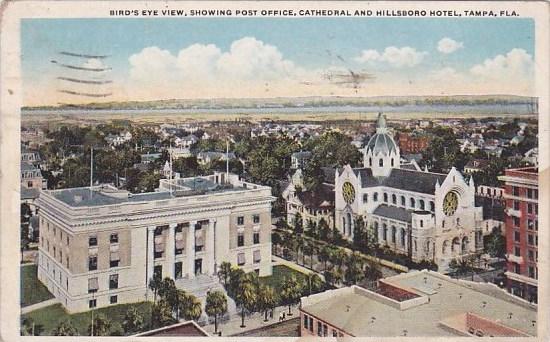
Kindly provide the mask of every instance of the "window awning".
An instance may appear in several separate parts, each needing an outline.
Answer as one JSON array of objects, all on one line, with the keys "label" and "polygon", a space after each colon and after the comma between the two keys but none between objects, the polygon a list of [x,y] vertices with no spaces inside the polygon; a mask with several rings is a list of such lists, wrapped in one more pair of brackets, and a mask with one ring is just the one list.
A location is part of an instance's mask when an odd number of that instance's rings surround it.
[{"label": "window awning", "polygon": [[179,232],[181,233],[176,233],[175,235],[175,239],[176,241],[181,240],[183,240],[184,237],[183,232]]},{"label": "window awning", "polygon": [[91,290],[98,290],[98,278],[89,278],[88,281],[88,289]]},{"label": "window awning", "polygon": [[111,252],[110,255],[110,260],[113,261],[119,261],[120,259],[120,257],[118,251],[114,251],[116,252]]},{"label": "window awning", "polygon": [[184,240],[182,239],[180,240],[176,240],[175,245],[177,249],[184,249],[185,245],[184,247]]},{"label": "window awning", "polygon": [[164,242],[159,242],[161,243],[155,243],[155,252],[163,252],[164,250]]}]

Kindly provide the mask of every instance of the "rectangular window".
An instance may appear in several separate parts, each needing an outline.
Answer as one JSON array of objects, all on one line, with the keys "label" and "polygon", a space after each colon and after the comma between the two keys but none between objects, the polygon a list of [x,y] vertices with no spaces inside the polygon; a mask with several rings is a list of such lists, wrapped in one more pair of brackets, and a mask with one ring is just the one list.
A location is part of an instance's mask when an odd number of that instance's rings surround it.
[{"label": "rectangular window", "polygon": [[118,298],[115,294],[114,296],[110,296],[110,304],[116,304],[118,300]]},{"label": "rectangular window", "polygon": [[528,269],[528,276],[531,278],[536,278],[536,276],[535,267],[531,266],[529,266]]},{"label": "rectangular window", "polygon": [[154,236],[158,236],[162,235],[163,229],[162,225],[161,227],[156,227],[154,231]]},{"label": "rectangular window", "polygon": [[157,277],[161,278],[162,276],[162,265],[155,265],[154,268],[154,277]]},{"label": "rectangular window", "polygon": [[54,245],[53,250],[53,255],[55,259],[56,257],[56,248]]},{"label": "rectangular window", "polygon": [[533,190],[529,188],[527,190],[527,197],[531,199],[532,197],[533,199]]},{"label": "rectangular window", "polygon": [[254,215],[253,216],[253,223],[256,224],[260,223],[260,215],[256,214]]},{"label": "rectangular window", "polygon": [[89,239],[89,247],[97,246],[97,236],[90,236]]},{"label": "rectangular window", "polygon": [[182,278],[183,274],[182,273],[182,262],[176,262],[174,265],[174,274],[176,279]]},{"label": "rectangular window", "polygon": [[307,315],[305,315],[304,314],[303,319],[304,328],[307,329],[309,328],[308,325],[309,320]]},{"label": "rectangular window", "polygon": [[118,234],[116,233],[114,233],[110,235],[110,243],[118,243]]},{"label": "rectangular window", "polygon": [[66,260],[66,265],[68,269],[69,267],[69,258],[67,255]]},{"label": "rectangular window", "polygon": [[533,261],[531,262],[535,261],[534,255],[534,251],[532,250],[528,250],[528,257],[529,261]]},{"label": "rectangular window", "polygon": [[240,253],[236,256],[238,257],[237,263],[240,267],[241,266],[245,264],[245,253]]},{"label": "rectangular window", "polygon": [[119,267],[120,261],[121,260],[110,260],[110,268]]},{"label": "rectangular window", "polygon": [[322,336],[322,323],[318,321],[317,324],[317,334],[318,336]]},{"label": "rectangular window", "polygon": [[514,240],[515,242],[519,242],[521,241],[520,236],[520,232],[518,231],[514,231]]},{"label": "rectangular window", "polygon": [[240,247],[244,246],[244,234],[240,233],[239,235],[238,233],[237,240],[237,247]]},{"label": "rectangular window", "polygon": [[88,281],[88,293],[93,293],[98,291],[98,278],[89,278]]},{"label": "rectangular window", "polygon": [[529,230],[533,230],[534,228],[534,221],[529,219],[527,221],[527,227]]},{"label": "rectangular window", "polygon": [[368,194],[364,194],[363,197],[363,203],[367,203],[368,201]]},{"label": "rectangular window", "polygon": [[520,247],[516,246],[514,248],[514,255],[519,257],[520,255],[521,257],[521,251]]},{"label": "rectangular window", "polygon": [[97,270],[97,256],[89,256],[89,271],[92,271]]},{"label": "rectangular window", "polygon": [[530,214],[534,213],[533,212],[533,205],[530,203],[528,203],[527,206],[527,212]]},{"label": "rectangular window", "polygon": [[237,225],[244,225],[244,216],[240,216],[238,217],[237,218]]},{"label": "rectangular window", "polygon": [[182,224],[178,224],[175,228],[175,233],[182,233],[183,231],[183,226]]},{"label": "rectangular window", "polygon": [[516,263],[513,264],[514,268],[514,273],[519,274],[521,273],[520,265]]},{"label": "rectangular window", "polygon": [[260,242],[260,236],[259,232],[254,232],[253,235],[253,243],[255,244],[259,244]]},{"label": "rectangular window", "polygon": [[519,196],[520,194],[519,187],[513,186],[512,189],[513,196]]},{"label": "rectangular window", "polygon": [[109,276],[109,289],[117,289],[118,287],[118,274],[113,274]]},{"label": "rectangular window", "polygon": [[517,217],[513,217],[513,223],[515,227],[520,227],[520,219]]},{"label": "rectangular window", "polygon": [[332,329],[332,335],[333,337],[337,337],[338,335],[336,330]]},{"label": "rectangular window", "polygon": [[89,308],[95,308],[97,305],[97,300],[95,299],[91,299],[93,300],[89,300]]},{"label": "rectangular window", "polygon": [[66,241],[68,247],[70,243],[70,241],[69,236],[66,236]]},{"label": "rectangular window", "polygon": [[261,251],[259,250],[257,250],[253,252],[253,259],[254,263],[260,263],[261,259]]},{"label": "rectangular window", "polygon": [[514,210],[520,210],[520,202],[518,201],[514,201],[513,204]]},{"label": "rectangular window", "polygon": [[311,317],[309,317],[309,329],[312,334],[313,332],[314,327],[313,324],[313,318]]},{"label": "rectangular window", "polygon": [[328,328],[326,324],[323,324],[323,336],[326,337],[328,336]]},{"label": "rectangular window", "polygon": [[528,245],[529,245],[533,246],[534,244],[534,236],[532,234],[528,234]]}]

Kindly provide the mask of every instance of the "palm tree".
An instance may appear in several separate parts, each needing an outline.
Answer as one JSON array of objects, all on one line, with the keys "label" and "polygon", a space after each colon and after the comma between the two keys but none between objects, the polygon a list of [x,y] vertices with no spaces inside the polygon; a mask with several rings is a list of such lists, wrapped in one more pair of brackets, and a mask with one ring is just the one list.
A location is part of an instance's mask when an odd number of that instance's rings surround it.
[{"label": "palm tree", "polygon": [[331,250],[329,246],[328,245],[324,245],[320,248],[318,256],[319,260],[320,261],[324,263],[324,271],[326,271],[327,267],[327,263],[329,260],[331,256]]},{"label": "palm tree", "polygon": [[291,310],[291,306],[299,301],[301,293],[302,285],[298,281],[294,275],[292,275],[288,278],[284,278],[281,286],[280,293],[281,298],[286,305],[288,305],[288,315],[290,316],[292,315]]},{"label": "palm tree", "polygon": [[136,309],[135,307],[130,307],[127,311],[125,315],[124,319],[122,323],[122,327],[124,331],[127,335],[134,333],[141,330],[143,326],[143,318]]},{"label": "palm tree", "polygon": [[364,276],[363,271],[363,264],[364,262],[361,257],[357,252],[353,252],[346,260],[346,266],[345,277],[347,285],[352,285],[362,280]]},{"label": "palm tree", "polygon": [[183,297],[183,299],[180,303],[179,311],[180,311],[182,317],[186,320],[195,320],[199,319],[202,313],[202,306],[200,300],[195,296],[191,294],[186,293]]},{"label": "palm tree", "polygon": [[278,255],[278,253],[277,253],[282,241],[281,235],[277,232],[273,232],[272,235],[272,246],[273,248],[272,253],[276,255]]},{"label": "palm tree", "polygon": [[57,336],[73,336],[78,335],[77,331],[75,328],[72,324],[70,320],[66,320],[59,323],[56,328],[52,331],[52,335]]},{"label": "palm tree", "polygon": [[317,274],[312,272],[306,275],[306,284],[308,291],[308,295],[310,295],[322,289],[323,283],[322,279]]},{"label": "palm tree", "polygon": [[215,329],[215,333],[217,333],[218,323],[218,317],[226,313],[227,311],[227,299],[225,295],[222,291],[217,290],[208,292],[206,300],[205,311],[208,316],[213,316],[214,318]]},{"label": "palm tree", "polygon": [[258,309],[264,313],[264,321],[268,321],[267,317],[269,310],[273,309],[277,304],[275,291],[274,291],[273,287],[266,285],[260,285],[258,292],[258,296],[257,300],[258,304]]},{"label": "palm tree", "polygon": [[347,254],[343,248],[337,248],[332,255],[332,258],[331,263],[338,266],[338,270],[341,270],[347,256]]},{"label": "palm tree", "polygon": [[97,315],[94,320],[88,327],[88,334],[91,336],[105,336],[109,335],[110,325],[110,321],[105,318],[105,317],[101,315]]},{"label": "palm tree", "polygon": [[162,283],[162,279],[159,273],[154,273],[153,277],[150,278],[148,288],[153,291],[154,295],[154,302],[156,302],[157,298],[157,294],[160,287]]},{"label": "palm tree", "polygon": [[383,277],[382,270],[381,272],[380,266],[378,263],[370,261],[371,262],[367,262],[367,266],[365,270],[365,277],[370,281],[375,281]]},{"label": "palm tree", "polygon": [[223,279],[223,285],[226,286],[227,286],[228,282],[231,272],[231,267],[232,269],[231,263],[225,261],[221,263],[220,266],[218,273],[218,277],[222,279]]},{"label": "palm tree", "polygon": [[237,305],[241,307],[241,320],[242,318],[241,328],[245,327],[244,323],[245,313],[246,310],[250,312],[254,310],[257,298],[257,289],[250,280],[245,277],[242,277],[241,281],[236,290],[235,301]]}]

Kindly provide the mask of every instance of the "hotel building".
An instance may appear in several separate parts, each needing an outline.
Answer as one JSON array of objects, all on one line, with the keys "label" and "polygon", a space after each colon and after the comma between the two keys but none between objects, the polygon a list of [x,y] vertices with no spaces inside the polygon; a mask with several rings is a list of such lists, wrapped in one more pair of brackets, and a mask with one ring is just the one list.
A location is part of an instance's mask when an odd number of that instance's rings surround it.
[{"label": "hotel building", "polygon": [[533,167],[522,168],[505,170],[505,174],[499,177],[505,184],[504,198],[506,202],[505,217],[505,223],[507,258],[507,288],[511,293],[531,301],[537,301],[538,275],[538,269],[537,265],[538,255],[538,167]]},{"label": "hotel building", "polygon": [[271,274],[271,204],[273,200],[270,188],[242,181],[234,174],[216,173],[209,176],[165,180],[161,180],[158,192],[132,194],[109,185],[46,191],[41,192],[38,201],[41,231],[38,260],[38,278],[70,312],[79,312],[90,308],[152,299],[148,284],[154,274],[174,278],[177,286],[202,298],[208,290],[220,287],[216,274],[220,263],[226,261],[247,271],[255,271],[264,276]]}]

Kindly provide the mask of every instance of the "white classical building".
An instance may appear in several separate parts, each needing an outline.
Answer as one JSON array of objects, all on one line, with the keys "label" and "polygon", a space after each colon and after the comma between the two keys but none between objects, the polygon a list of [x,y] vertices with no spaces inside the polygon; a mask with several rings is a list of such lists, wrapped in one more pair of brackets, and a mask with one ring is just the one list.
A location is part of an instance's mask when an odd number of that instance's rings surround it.
[{"label": "white classical building", "polygon": [[335,224],[346,238],[353,239],[355,218],[362,215],[368,225],[372,225],[376,232],[379,245],[387,246],[395,252],[407,254],[415,261],[430,260],[438,264],[440,271],[446,270],[449,262],[454,258],[471,254],[482,250],[482,234],[483,216],[482,207],[475,207],[475,187],[471,177],[468,181],[454,168],[447,174],[442,174],[401,167],[400,150],[387,130],[385,115],[379,114],[377,124],[377,130],[363,150],[363,168],[353,168],[348,165],[336,171],[335,188]]},{"label": "white classical building", "polygon": [[107,185],[47,191],[42,192],[38,200],[41,229],[38,263],[38,278],[71,313],[116,304],[141,301],[152,298],[147,286],[154,273],[174,278],[177,286],[204,299],[208,290],[221,287],[216,276],[218,267],[222,262],[227,261],[248,271],[255,271],[264,276],[271,274],[271,204],[273,199],[270,188],[242,181],[234,174],[216,173],[210,176],[162,180],[157,192],[134,194]]}]

